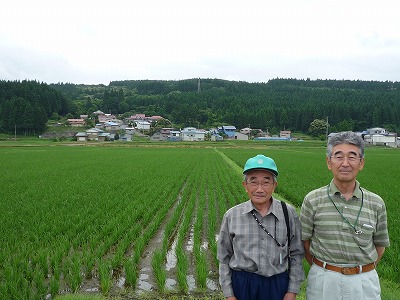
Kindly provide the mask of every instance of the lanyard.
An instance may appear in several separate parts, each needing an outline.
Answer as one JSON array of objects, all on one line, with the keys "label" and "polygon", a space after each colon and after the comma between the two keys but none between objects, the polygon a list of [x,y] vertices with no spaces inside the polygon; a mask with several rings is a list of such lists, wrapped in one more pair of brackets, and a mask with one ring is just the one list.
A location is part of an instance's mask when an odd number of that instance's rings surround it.
[{"label": "lanyard", "polygon": [[350,223],[346,217],[341,213],[336,205],[330,195],[330,185],[327,186],[327,191],[329,199],[330,199],[334,206],[345,222],[349,224],[354,230],[356,235],[362,234],[362,230],[361,229],[357,230],[356,228],[359,218],[363,205],[364,195],[363,197],[363,192],[360,186],[360,189],[362,196],[360,208],[358,212],[357,217],[354,223],[354,225]]},{"label": "lanyard", "polygon": [[[279,243],[275,237],[275,236],[273,236],[261,223],[258,219],[254,212],[255,211],[251,211],[251,213],[258,224],[262,229],[263,231],[267,233],[267,235],[271,237],[276,243],[278,247],[283,247],[285,246],[283,243],[283,245]],[[275,220],[275,235],[276,235],[276,218]]]}]

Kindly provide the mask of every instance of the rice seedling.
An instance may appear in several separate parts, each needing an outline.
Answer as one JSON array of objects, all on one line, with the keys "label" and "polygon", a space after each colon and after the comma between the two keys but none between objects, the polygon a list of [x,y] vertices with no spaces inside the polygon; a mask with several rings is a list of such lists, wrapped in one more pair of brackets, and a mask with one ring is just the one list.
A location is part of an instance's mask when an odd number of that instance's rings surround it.
[{"label": "rice seedling", "polygon": [[99,263],[99,271],[100,283],[101,293],[104,295],[108,295],[112,286],[112,282],[111,267],[108,261],[102,259]]},{"label": "rice seedling", "polygon": [[164,266],[164,257],[165,257],[162,251],[160,250],[159,250],[154,252],[153,257],[151,262],[154,276],[155,276],[158,289],[161,291],[165,291],[166,276],[166,272]]},{"label": "rice seedling", "polygon": [[188,284],[187,280],[188,264],[188,260],[182,247],[183,247],[182,243],[178,244],[177,244],[176,250],[177,262],[177,280],[179,288],[179,290],[186,294],[188,293]]},{"label": "rice seedling", "polygon": [[134,262],[133,260],[126,260],[124,264],[125,273],[126,279],[126,285],[129,286],[134,287],[136,286],[137,278],[137,269],[136,271],[137,266]]}]

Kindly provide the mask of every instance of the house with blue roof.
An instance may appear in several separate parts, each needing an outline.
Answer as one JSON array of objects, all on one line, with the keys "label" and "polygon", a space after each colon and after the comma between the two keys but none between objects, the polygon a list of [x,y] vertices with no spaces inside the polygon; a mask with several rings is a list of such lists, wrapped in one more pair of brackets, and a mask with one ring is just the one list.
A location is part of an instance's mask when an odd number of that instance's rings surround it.
[{"label": "house with blue roof", "polygon": [[217,128],[219,133],[224,135],[227,136],[228,139],[233,139],[235,138],[236,128],[237,127],[229,125],[225,125]]}]

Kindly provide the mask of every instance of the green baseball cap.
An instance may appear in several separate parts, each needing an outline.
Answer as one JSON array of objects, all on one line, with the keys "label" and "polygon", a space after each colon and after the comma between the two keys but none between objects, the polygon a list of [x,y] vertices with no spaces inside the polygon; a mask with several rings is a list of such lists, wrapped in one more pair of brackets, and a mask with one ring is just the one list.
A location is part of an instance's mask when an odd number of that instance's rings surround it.
[{"label": "green baseball cap", "polygon": [[247,161],[244,167],[243,174],[244,174],[252,170],[259,169],[264,169],[271,172],[277,176],[278,176],[278,170],[274,160],[269,157],[260,154],[258,155],[247,160]]}]

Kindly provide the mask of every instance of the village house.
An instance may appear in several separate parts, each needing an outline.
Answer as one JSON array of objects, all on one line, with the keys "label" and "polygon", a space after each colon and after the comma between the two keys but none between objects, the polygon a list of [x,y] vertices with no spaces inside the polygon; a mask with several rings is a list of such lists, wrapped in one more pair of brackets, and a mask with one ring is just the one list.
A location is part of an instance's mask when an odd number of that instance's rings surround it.
[{"label": "village house", "polygon": [[167,138],[168,141],[180,141],[181,139],[181,131],[177,130],[170,130],[169,134]]},{"label": "village house", "polygon": [[367,130],[367,131],[362,133],[362,135],[366,144],[384,146],[394,147],[398,147],[398,138],[397,133],[391,133],[386,130],[387,129],[377,127],[376,128],[372,128]]},{"label": "village house", "polygon": [[105,122],[103,126],[105,130],[115,132],[119,130],[120,128],[120,124],[116,122],[110,121],[106,121],[108,122]]},{"label": "village house", "polygon": [[68,122],[70,126],[81,127],[86,125],[86,123],[85,119],[67,119],[67,123]]},{"label": "village house", "polygon": [[246,134],[244,134],[240,132],[235,132],[235,134],[234,139],[237,140],[248,140],[249,138],[250,137]]},{"label": "village house", "polygon": [[226,135],[228,139],[234,139],[236,130],[236,128],[235,126],[227,125],[223,125],[225,126],[218,127],[218,132],[223,135]]},{"label": "village house", "polygon": [[150,129],[151,124],[147,121],[143,121],[137,120],[135,122],[137,130],[144,131],[149,131]]},{"label": "village house", "polygon": [[282,138],[286,138],[290,139],[291,137],[291,131],[286,130],[282,130],[281,132],[280,130],[280,137]]},{"label": "village house", "polygon": [[153,116],[149,117],[146,117],[145,120],[149,121],[151,123],[156,122],[162,119],[164,119],[163,117],[159,116]]},{"label": "village house", "polygon": [[210,140],[213,141],[223,141],[223,137],[217,133],[212,133],[210,137]]},{"label": "village house", "polygon": [[184,141],[204,141],[205,139],[205,131],[203,130],[198,130],[194,127],[185,127],[181,132],[181,140]]},{"label": "village house", "polygon": [[248,127],[240,129],[240,131],[239,132],[243,134],[248,135],[251,133],[251,128]]},{"label": "village house", "polygon": [[75,136],[77,139],[77,141],[85,142],[86,141],[99,141],[99,142],[108,140],[112,138],[112,137],[111,133],[105,132],[103,130],[96,128],[93,128],[89,129],[84,132],[78,132]]}]

